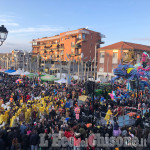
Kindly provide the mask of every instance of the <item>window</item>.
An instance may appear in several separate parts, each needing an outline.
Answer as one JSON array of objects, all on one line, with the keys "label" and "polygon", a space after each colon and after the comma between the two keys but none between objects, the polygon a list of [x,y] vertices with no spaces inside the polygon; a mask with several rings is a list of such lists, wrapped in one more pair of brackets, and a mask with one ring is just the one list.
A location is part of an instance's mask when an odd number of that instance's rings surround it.
[{"label": "window", "polygon": [[71,46],[74,46],[74,42],[71,42]]},{"label": "window", "polygon": [[81,34],[80,35],[79,33],[78,38],[81,39]]},{"label": "window", "polygon": [[79,52],[78,49],[75,49],[75,53],[77,56]]},{"label": "window", "polygon": [[113,55],[113,59],[116,58],[118,58],[118,53],[114,52]]},{"label": "window", "polygon": [[118,53],[117,52],[113,52],[113,57],[112,62],[113,64],[117,64],[118,62]]},{"label": "window", "polygon": [[104,61],[105,53],[104,52],[100,52],[100,63],[104,63]]},{"label": "window", "polygon": [[82,34],[82,39],[85,39],[85,34]]},{"label": "window", "polygon": [[71,49],[71,54],[75,53],[74,52],[74,49]]},{"label": "window", "polygon": [[61,41],[63,41],[63,38],[61,38]]},{"label": "window", "polygon": [[100,54],[100,58],[104,58],[104,52],[101,52]]}]

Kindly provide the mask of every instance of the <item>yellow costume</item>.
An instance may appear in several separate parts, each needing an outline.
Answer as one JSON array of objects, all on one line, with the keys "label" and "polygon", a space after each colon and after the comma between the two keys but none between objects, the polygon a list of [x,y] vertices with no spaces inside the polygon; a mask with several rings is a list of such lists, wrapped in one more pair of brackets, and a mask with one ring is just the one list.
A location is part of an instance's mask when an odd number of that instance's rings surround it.
[{"label": "yellow costume", "polygon": [[108,125],[110,118],[110,117],[112,114],[112,112],[109,108],[104,119],[105,121],[106,119]]}]

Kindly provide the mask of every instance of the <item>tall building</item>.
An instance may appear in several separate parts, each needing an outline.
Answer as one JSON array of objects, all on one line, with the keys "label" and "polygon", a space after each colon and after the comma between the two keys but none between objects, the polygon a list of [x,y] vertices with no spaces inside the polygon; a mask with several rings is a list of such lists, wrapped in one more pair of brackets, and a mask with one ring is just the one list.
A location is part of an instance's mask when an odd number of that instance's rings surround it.
[{"label": "tall building", "polygon": [[[58,35],[50,37],[46,37],[37,39],[34,39],[32,42],[33,56],[37,56],[38,55],[42,57],[43,59],[48,60],[50,59],[55,62],[56,65],[58,60],[62,62],[71,61],[77,62],[78,61],[87,62],[88,60],[92,61],[95,57],[95,47],[98,48],[101,46],[99,45],[104,43],[101,39],[105,36],[100,33],[83,28],[80,29],[74,30],[61,33]],[[96,53],[96,58],[98,55],[98,53]],[[84,58],[82,57],[83,55],[84,57]]]},{"label": "tall building", "polygon": [[133,64],[139,63],[141,60],[142,53],[145,51],[149,54],[150,54],[150,46],[143,45],[139,44],[132,43],[121,41],[122,42],[115,43],[111,45],[106,46],[98,49],[98,59],[97,74],[97,78],[103,79],[102,80],[106,78],[110,79],[113,77],[114,77],[113,70],[115,67],[116,69],[119,63],[126,64],[130,62]]},{"label": "tall building", "polygon": [[102,44],[104,43],[100,40],[103,36],[101,33],[93,31],[83,28],[80,29],[71,31],[60,33],[60,35],[53,36],[51,37],[47,37],[43,38],[35,39],[32,41],[33,55],[35,55],[39,54],[46,59],[47,59],[51,56],[53,60],[59,60],[64,61],[66,60],[68,55],[69,55],[73,58],[72,59],[78,60],[78,56],[81,60],[81,53],[83,53],[85,58],[86,57],[88,58],[85,60],[92,60],[95,56],[95,45],[98,41],[98,44]]},{"label": "tall building", "polygon": [[18,68],[23,69],[26,71],[29,70],[31,70],[31,63],[32,53],[30,53],[24,50],[12,50],[12,67],[17,70]]}]

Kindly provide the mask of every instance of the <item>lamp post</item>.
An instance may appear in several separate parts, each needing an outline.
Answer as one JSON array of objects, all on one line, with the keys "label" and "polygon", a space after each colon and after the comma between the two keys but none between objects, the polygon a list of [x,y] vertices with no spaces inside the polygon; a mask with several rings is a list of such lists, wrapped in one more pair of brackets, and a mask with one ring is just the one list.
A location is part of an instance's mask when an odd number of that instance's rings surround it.
[{"label": "lamp post", "polygon": [[109,59],[109,53],[107,53],[107,83],[109,79],[108,73],[108,69]]},{"label": "lamp post", "polygon": [[37,59],[37,74],[39,71],[39,54],[38,52]]},{"label": "lamp post", "polygon": [[5,28],[3,24],[0,28],[0,47],[6,39],[8,34],[8,32],[6,28]]},{"label": "lamp post", "polygon": [[51,54],[49,58],[50,62],[49,69],[49,74],[50,74],[51,62],[52,64],[51,60],[52,62],[52,57]]},{"label": "lamp post", "polygon": [[84,82],[85,84],[86,74],[86,63],[85,61],[84,68]]},{"label": "lamp post", "polygon": [[95,53],[94,66],[94,82],[96,79],[96,69],[97,63],[96,65],[97,58],[96,60],[97,54],[97,45],[101,43],[97,42],[95,45]]}]

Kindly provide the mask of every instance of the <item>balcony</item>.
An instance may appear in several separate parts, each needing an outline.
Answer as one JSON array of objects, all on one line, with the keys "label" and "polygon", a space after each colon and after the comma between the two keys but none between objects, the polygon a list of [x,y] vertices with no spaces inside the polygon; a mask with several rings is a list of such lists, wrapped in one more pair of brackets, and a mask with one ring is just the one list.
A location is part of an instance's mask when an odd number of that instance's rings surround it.
[{"label": "balcony", "polygon": [[63,50],[65,48],[63,47],[59,47],[59,50]]},{"label": "balcony", "polygon": [[100,33],[101,38],[106,38],[106,36],[105,35]]},{"label": "balcony", "polygon": [[81,48],[81,45],[79,44],[74,44],[76,45],[71,45],[72,48]]},{"label": "balcony", "polygon": [[82,54],[80,53],[76,53],[78,52],[70,54],[71,57],[80,56]]},{"label": "balcony", "polygon": [[64,52],[61,52],[61,55],[64,55]]},{"label": "balcony", "polygon": [[104,44],[105,42],[104,41],[100,41],[99,45],[100,44]]},{"label": "balcony", "polygon": [[32,47],[39,47],[41,45],[39,44],[37,45],[32,45]]}]

